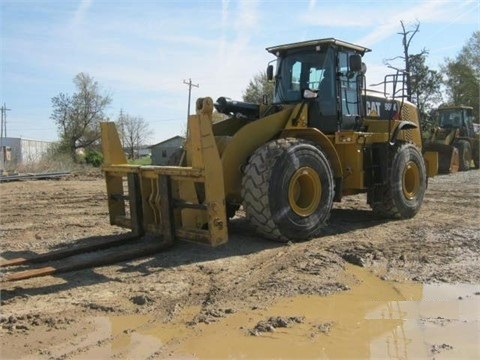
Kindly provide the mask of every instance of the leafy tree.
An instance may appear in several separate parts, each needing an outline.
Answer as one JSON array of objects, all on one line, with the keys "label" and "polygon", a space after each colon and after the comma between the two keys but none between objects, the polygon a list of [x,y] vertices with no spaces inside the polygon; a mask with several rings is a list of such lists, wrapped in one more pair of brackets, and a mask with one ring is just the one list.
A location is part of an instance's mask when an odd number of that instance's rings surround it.
[{"label": "leafy tree", "polygon": [[141,146],[146,144],[150,138],[151,131],[149,125],[143,118],[129,115],[125,113],[121,109],[117,123],[117,127],[119,131],[123,146],[126,150],[130,158],[134,159],[135,155],[135,150],[138,150]]},{"label": "leafy tree", "polygon": [[53,112],[50,118],[55,121],[59,132],[61,148],[69,154],[74,160],[76,157],[76,150],[83,148],[87,149],[98,143],[100,136],[99,122],[105,119],[104,111],[111,102],[111,98],[107,95],[101,94],[98,84],[92,77],[84,73],[78,73],[73,81],[78,91],[72,95],[62,93],[52,98],[52,102]]},{"label": "leafy tree", "polygon": [[480,103],[480,31],[475,31],[467,43],[462,49],[456,59],[446,59],[446,62],[442,69],[445,75],[444,83],[446,88],[447,100],[447,105],[461,105],[472,106],[476,122],[480,121],[479,111]]},{"label": "leafy tree", "polygon": [[422,53],[409,56],[410,81],[411,97],[416,103],[420,113],[423,117],[427,114],[442,101],[441,86],[442,82],[442,78],[441,74],[434,70],[429,69],[425,63],[426,57],[426,53]]},{"label": "leafy tree", "polygon": [[268,102],[271,102],[273,98],[274,87],[274,83],[267,79],[267,75],[265,71],[261,71],[250,81],[248,86],[243,94],[243,100],[247,102],[251,102],[259,104],[263,103],[263,97],[267,95]]}]

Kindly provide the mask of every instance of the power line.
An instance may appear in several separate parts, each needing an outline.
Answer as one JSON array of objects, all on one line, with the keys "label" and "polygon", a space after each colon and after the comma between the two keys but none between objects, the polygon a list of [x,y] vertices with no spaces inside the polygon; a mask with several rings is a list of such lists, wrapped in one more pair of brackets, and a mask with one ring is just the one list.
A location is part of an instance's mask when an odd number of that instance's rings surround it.
[{"label": "power line", "polygon": [[187,85],[188,85],[189,89],[188,101],[188,105],[187,120],[190,114],[190,110],[191,92],[192,86],[195,87],[199,88],[199,84],[192,84],[192,80],[190,78],[188,82],[187,83],[184,79],[183,83]]}]

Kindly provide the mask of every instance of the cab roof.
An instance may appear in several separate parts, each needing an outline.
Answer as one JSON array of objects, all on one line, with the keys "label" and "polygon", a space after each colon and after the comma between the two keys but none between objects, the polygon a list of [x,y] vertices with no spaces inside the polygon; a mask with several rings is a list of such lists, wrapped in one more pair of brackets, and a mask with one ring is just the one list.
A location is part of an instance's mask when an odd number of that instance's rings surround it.
[{"label": "cab roof", "polygon": [[354,44],[344,41],[333,38],[327,38],[323,39],[311,40],[293,43],[275,46],[266,48],[267,51],[275,55],[278,55],[275,53],[288,50],[304,48],[320,46],[327,46],[334,45],[342,48],[349,49],[353,50],[359,53],[363,56],[366,52],[372,51],[370,49],[359,45]]},{"label": "cab roof", "polygon": [[450,110],[467,109],[472,109],[473,111],[473,107],[469,106],[461,105],[453,105],[449,106],[442,106],[437,109],[439,111],[446,110]]}]

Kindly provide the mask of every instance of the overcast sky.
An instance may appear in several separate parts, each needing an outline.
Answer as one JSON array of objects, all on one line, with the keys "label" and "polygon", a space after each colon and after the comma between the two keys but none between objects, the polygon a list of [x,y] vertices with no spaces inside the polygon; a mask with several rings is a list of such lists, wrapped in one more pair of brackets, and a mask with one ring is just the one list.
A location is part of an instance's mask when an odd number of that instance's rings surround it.
[{"label": "overcast sky", "polygon": [[380,82],[388,71],[383,60],[402,54],[400,19],[412,30],[416,22],[420,22],[420,32],[412,39],[411,53],[429,50],[428,65],[437,70],[447,57],[454,58],[476,30],[480,29],[480,2],[471,0],[359,1],[262,1],[246,0],[242,1],[108,0],[0,0],[1,52],[0,105],[7,104],[7,136],[43,140],[58,139],[56,126],[50,118],[52,112],[51,98],[62,92],[71,94],[75,91],[73,79],[80,72],[88,73],[113,100],[106,112],[110,119],[116,120],[121,109],[128,114],[145,118],[153,131],[149,143],[156,143],[184,132],[187,114],[188,86],[183,83],[190,79],[200,87],[192,87],[192,106],[197,97],[210,96],[214,99],[225,96],[240,100],[243,92],[254,75],[264,70],[273,56],[265,51],[266,47],[305,40],[333,37],[371,48],[363,60],[367,65],[367,84]]}]

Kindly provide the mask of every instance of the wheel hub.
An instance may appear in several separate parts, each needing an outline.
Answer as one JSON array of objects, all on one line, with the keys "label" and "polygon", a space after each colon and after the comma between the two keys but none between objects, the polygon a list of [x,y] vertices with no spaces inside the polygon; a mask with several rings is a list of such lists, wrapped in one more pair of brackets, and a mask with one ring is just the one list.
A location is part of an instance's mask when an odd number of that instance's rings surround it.
[{"label": "wheel hub", "polygon": [[414,199],[418,192],[420,188],[420,172],[418,167],[416,163],[412,161],[409,161],[406,166],[403,174],[402,181],[402,187],[404,196],[409,200]]},{"label": "wheel hub", "polygon": [[319,176],[315,170],[309,167],[302,167],[295,171],[289,183],[288,198],[291,209],[297,214],[303,217],[307,217],[314,213],[320,203],[322,190],[321,183]]}]

